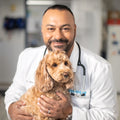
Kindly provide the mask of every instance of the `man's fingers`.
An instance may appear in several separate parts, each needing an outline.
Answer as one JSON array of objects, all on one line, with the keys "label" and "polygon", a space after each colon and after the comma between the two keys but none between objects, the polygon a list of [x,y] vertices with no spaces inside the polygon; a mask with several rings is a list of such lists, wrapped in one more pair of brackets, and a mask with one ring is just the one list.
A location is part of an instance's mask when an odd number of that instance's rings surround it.
[{"label": "man's fingers", "polygon": [[[55,101],[54,99],[50,98],[47,97],[42,95],[42,97],[41,95],[39,102],[41,99],[45,101],[45,103],[49,105],[54,105]],[[52,106],[52,107],[53,107],[54,106]]]},{"label": "man's fingers", "polygon": [[45,101],[44,99],[40,98],[39,97],[38,104],[41,108],[42,107],[46,108],[48,110],[54,107],[53,106],[53,104],[52,106],[49,102],[48,104],[49,101]]},{"label": "man's fingers", "polygon": [[63,93],[57,92],[56,93],[62,100],[66,101],[67,99]]},{"label": "man's fingers", "polygon": [[18,118],[16,119],[21,120],[33,120],[33,117],[31,116],[22,115],[18,115]]},{"label": "man's fingers", "polygon": [[23,116],[27,118],[31,118],[32,116],[24,110],[21,108],[26,105],[23,101],[19,101],[14,104],[14,109],[17,115],[19,116]]},{"label": "man's fingers", "polygon": [[19,101],[15,103],[17,108],[21,109],[20,108],[21,106],[25,106],[26,105],[25,102],[21,101]]}]

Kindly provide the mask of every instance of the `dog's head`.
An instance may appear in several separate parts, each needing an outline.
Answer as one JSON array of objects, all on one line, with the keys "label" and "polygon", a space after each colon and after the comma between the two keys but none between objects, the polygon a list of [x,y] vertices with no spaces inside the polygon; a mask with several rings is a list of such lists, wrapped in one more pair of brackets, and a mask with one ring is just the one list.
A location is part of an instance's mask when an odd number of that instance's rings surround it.
[{"label": "dog's head", "polygon": [[40,91],[45,92],[46,92],[52,89],[54,85],[54,81],[60,84],[64,84],[66,88],[67,89],[71,88],[73,84],[73,73],[71,64],[68,57],[65,53],[64,51],[51,51],[53,52],[49,52],[43,59],[40,63],[36,72],[36,85]]}]

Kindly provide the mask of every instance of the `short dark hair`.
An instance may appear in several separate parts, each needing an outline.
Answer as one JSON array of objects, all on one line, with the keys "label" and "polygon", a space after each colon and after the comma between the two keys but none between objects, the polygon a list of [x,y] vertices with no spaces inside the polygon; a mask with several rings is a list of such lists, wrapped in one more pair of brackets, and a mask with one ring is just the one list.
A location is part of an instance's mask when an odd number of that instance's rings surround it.
[{"label": "short dark hair", "polygon": [[44,17],[44,15],[48,10],[52,9],[65,10],[69,11],[72,15],[74,18],[74,15],[70,8],[65,5],[58,4],[54,4],[56,5],[53,5],[49,7],[44,11],[43,15]]}]

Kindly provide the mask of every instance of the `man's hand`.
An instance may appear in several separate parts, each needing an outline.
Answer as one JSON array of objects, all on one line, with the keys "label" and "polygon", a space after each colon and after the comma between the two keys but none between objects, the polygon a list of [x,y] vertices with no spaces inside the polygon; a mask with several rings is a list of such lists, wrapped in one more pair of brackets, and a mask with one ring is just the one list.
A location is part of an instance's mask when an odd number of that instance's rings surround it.
[{"label": "man's hand", "polygon": [[24,113],[26,112],[20,109],[22,107],[20,106],[25,106],[25,103],[21,102],[23,101],[18,101],[14,103],[12,103],[9,107],[8,112],[12,120],[33,120],[33,117],[27,113]]},{"label": "man's hand", "polygon": [[58,101],[55,100],[47,97],[45,96],[41,96],[39,99],[38,103],[40,107],[40,112],[44,115],[50,117],[52,117],[56,119],[64,118],[68,116],[68,115],[72,113],[72,107],[70,103],[70,101],[67,101],[69,100],[65,97],[66,96],[61,93],[57,93],[57,94],[61,99]]}]

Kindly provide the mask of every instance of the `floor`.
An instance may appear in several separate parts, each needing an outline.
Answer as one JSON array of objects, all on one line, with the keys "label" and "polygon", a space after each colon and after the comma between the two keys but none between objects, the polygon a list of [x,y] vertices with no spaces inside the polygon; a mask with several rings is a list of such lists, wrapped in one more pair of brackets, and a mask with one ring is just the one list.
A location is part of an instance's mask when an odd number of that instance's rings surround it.
[{"label": "floor", "polygon": [[[8,120],[7,117],[5,109],[5,108],[3,100],[4,102],[4,96],[3,98],[0,94],[0,120]],[[120,110],[120,95],[118,95],[118,98],[119,108]],[[119,120],[120,120],[120,115],[118,119]]]},{"label": "floor", "polygon": [[120,120],[120,94],[119,93],[118,98],[119,110],[119,116],[118,120]]},{"label": "floor", "polygon": [[0,96],[0,120],[8,120],[7,117],[4,104],[3,100],[4,102],[4,97]]}]

